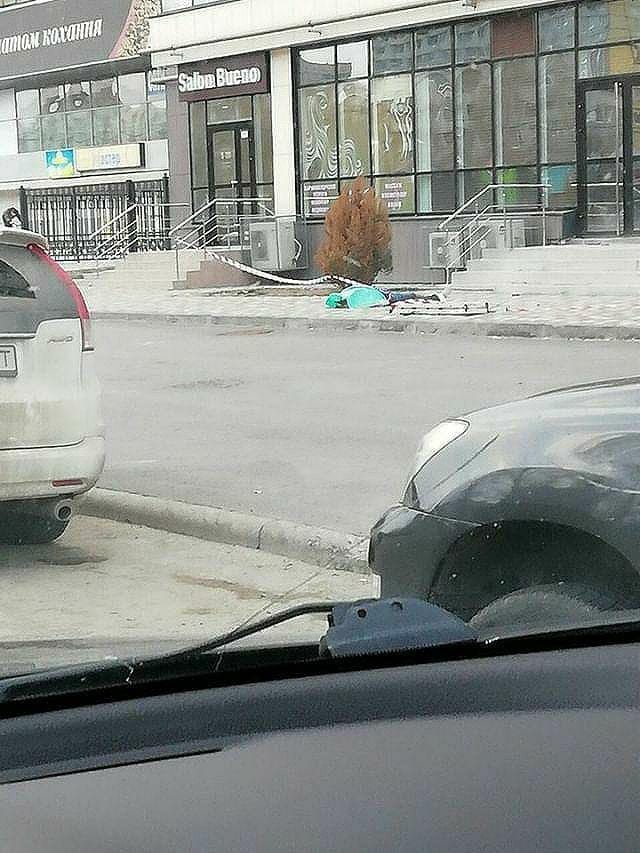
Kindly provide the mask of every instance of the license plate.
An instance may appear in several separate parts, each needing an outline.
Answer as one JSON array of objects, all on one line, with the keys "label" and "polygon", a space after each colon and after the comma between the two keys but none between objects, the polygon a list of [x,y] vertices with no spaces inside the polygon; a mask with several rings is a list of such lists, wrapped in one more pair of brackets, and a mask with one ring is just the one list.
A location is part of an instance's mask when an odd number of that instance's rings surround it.
[{"label": "license plate", "polygon": [[17,365],[16,348],[13,346],[0,346],[0,377],[14,377],[18,375]]}]

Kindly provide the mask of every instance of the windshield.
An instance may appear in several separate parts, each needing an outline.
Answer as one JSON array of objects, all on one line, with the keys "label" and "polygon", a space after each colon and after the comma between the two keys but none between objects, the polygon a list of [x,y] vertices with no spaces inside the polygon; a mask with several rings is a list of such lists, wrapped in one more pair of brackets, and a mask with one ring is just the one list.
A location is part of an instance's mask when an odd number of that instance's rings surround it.
[{"label": "windshield", "polygon": [[[379,0],[362,1],[351,15],[320,12],[312,0],[273,4],[268,30],[243,0],[207,4],[193,0],[0,0],[0,583],[0,670],[5,676],[85,661],[152,656],[196,645],[298,605],[412,597],[439,605],[488,638],[635,621],[640,607],[640,414],[638,278],[640,263],[640,80],[637,18],[624,2],[502,4],[498,15],[467,5],[434,4],[427,25],[421,3],[406,3],[400,23]],[[326,613],[312,613],[243,640],[243,647],[316,642],[327,628]]]}]

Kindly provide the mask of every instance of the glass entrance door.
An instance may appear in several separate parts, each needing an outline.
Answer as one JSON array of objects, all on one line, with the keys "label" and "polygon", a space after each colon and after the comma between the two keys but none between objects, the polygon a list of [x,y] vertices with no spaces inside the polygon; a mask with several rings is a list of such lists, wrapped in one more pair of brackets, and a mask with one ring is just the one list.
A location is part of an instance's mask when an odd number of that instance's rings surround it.
[{"label": "glass entrance door", "polygon": [[640,231],[640,78],[625,78],[581,82],[578,87],[578,224],[580,233],[620,236]]},{"label": "glass entrance door", "polygon": [[208,230],[214,232],[215,238],[214,242],[236,244],[240,242],[240,229],[243,216],[255,213],[256,183],[253,131],[251,122],[237,122],[239,123],[209,126],[208,133],[209,175],[209,198],[217,202],[211,212],[216,221]]},{"label": "glass entrance door", "polygon": [[255,161],[252,126],[250,122],[209,127],[209,180],[211,198],[229,198],[234,199],[255,198]]},{"label": "glass entrance door", "polygon": [[625,195],[624,146],[624,86],[618,81],[601,83],[594,82],[580,92],[578,100],[579,142],[578,194],[580,227],[582,233],[622,235],[627,229],[624,200]]}]

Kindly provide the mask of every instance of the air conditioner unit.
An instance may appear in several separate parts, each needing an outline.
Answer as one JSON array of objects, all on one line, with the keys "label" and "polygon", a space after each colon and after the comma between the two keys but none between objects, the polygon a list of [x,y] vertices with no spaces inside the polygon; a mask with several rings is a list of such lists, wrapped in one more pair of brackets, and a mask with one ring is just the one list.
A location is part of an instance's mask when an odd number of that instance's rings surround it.
[{"label": "air conditioner unit", "polygon": [[300,258],[302,254],[304,236],[295,218],[274,218],[251,222],[249,226],[249,235],[252,266],[258,269],[271,272],[292,270],[300,268]]},{"label": "air conditioner unit", "polygon": [[432,268],[447,269],[462,269],[464,266],[462,255],[462,247],[460,237],[457,232],[436,231],[429,233],[429,250],[428,267]]},{"label": "air conditioner unit", "polygon": [[499,220],[493,220],[487,223],[488,228],[485,240],[487,248],[495,248],[505,250],[525,247],[526,243],[525,230],[525,221],[520,219],[508,219],[506,222],[501,219]]}]

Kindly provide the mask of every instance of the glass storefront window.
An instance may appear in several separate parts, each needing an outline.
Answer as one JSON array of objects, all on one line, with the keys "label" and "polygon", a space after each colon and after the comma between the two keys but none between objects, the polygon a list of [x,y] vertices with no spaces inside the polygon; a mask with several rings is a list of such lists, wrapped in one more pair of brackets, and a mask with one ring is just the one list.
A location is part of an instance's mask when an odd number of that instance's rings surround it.
[{"label": "glass storefront window", "polygon": [[377,174],[388,174],[412,172],[414,167],[413,146],[413,112],[412,79],[409,74],[376,79],[372,80],[372,123],[373,172]]},{"label": "glass storefront window", "polygon": [[40,120],[36,118],[34,119],[22,119],[17,121],[18,139],[18,150],[21,152],[32,152],[42,150],[42,146],[40,132]]},{"label": "glass storefront window", "polygon": [[459,64],[489,59],[491,52],[491,22],[487,20],[466,22],[456,25],[455,32],[456,62]]},{"label": "glass storefront window", "polygon": [[574,47],[575,35],[575,14],[574,7],[554,7],[549,9],[539,10],[538,15],[539,39],[539,47],[541,51],[550,51],[561,50]]},{"label": "glass storefront window", "polygon": [[[562,176],[574,173],[576,161],[576,77],[613,77],[640,72],[640,0],[586,0],[466,19],[456,23],[439,23],[410,30],[386,32],[349,43],[326,45],[298,53],[299,111],[300,190],[312,187],[317,199],[321,183],[344,184],[360,173],[383,189],[397,212],[406,212],[412,199],[418,213],[428,214],[456,208],[488,183],[513,180],[536,183],[544,173],[557,186],[549,203],[559,207],[573,205],[575,188],[560,187]],[[399,176],[412,178],[413,196],[402,187],[386,185]],[[305,203],[305,210],[319,212],[321,203]]]},{"label": "glass storefront window", "polygon": [[413,63],[413,44],[412,33],[407,31],[387,33],[377,36],[372,40],[373,70],[374,75],[379,75],[411,70]]},{"label": "glass storefront window", "polygon": [[395,176],[391,177],[382,177],[376,178],[374,186],[376,193],[381,200],[385,203],[390,214],[398,215],[405,214],[411,214],[415,212],[415,185],[413,176]]},{"label": "glass storefront window", "polygon": [[511,165],[535,163],[537,159],[536,130],[536,107],[535,62],[533,58],[497,62],[494,67],[494,84],[496,165]]},{"label": "glass storefront window", "polygon": [[222,124],[230,122],[245,121],[250,121],[252,117],[252,109],[251,96],[240,96],[236,97],[211,100],[206,102],[207,106],[207,123],[210,125]]},{"label": "glass storefront window", "polygon": [[423,175],[418,175],[418,213],[426,213],[447,212],[455,209],[455,180],[453,172]]},{"label": "glass storefront window", "polygon": [[456,113],[457,163],[459,167],[472,167],[491,166],[493,157],[492,151],[491,68],[487,63],[456,69],[455,81],[456,87]]},{"label": "glass storefront window", "polygon": [[190,104],[190,128],[192,187],[199,188],[208,187],[208,156],[206,110],[206,102],[202,101]]},{"label": "glass storefront window", "polygon": [[82,83],[65,84],[65,109],[68,111],[81,110],[85,110],[89,109],[91,101],[90,92],[90,84],[87,82],[80,82]]},{"label": "glass storefront window", "polygon": [[92,106],[94,107],[113,106],[118,104],[117,83],[116,78],[109,78],[92,82],[90,83]]},{"label": "glass storefront window", "polygon": [[416,105],[416,142],[417,170],[422,171],[445,170],[453,168],[453,97],[452,74],[451,69],[445,69],[418,73],[415,79]]},{"label": "glass storefront window", "polygon": [[66,134],[65,117],[64,113],[42,116],[41,120],[42,142],[44,150],[51,150],[66,147]]},{"label": "glass storefront window", "polygon": [[356,78],[368,77],[369,73],[369,62],[368,41],[338,45],[337,52],[337,59],[338,79],[345,80]]},{"label": "glass storefront window", "polygon": [[301,163],[303,180],[322,180],[338,177],[338,162],[335,90],[333,86],[319,86],[300,90]]},{"label": "glass storefront window", "polygon": [[578,55],[578,73],[580,78],[589,78],[634,73],[640,72],[640,44],[624,44],[615,46],[594,48],[580,51]]},{"label": "glass storefront window", "polygon": [[93,120],[94,142],[96,146],[112,145],[120,143],[119,126],[119,113],[117,107],[109,107],[93,110]]},{"label": "glass storefront window", "polygon": [[92,145],[92,135],[91,112],[88,110],[78,110],[67,114],[67,145],[70,147],[87,147]]},{"label": "glass storefront window", "polygon": [[541,159],[542,163],[548,163],[573,161],[576,155],[575,78],[574,53],[570,52],[544,56],[539,59],[539,99]]},{"label": "glass storefront window", "polygon": [[417,32],[415,38],[415,60],[417,69],[426,69],[450,64],[452,47],[451,26],[441,26],[433,27]]},{"label": "glass storefront window", "polygon": [[[458,173],[458,203],[462,204],[470,200],[486,187],[493,183],[493,176],[491,170],[487,169],[482,170],[464,171]],[[492,200],[490,191],[487,191],[481,198],[481,206],[484,207],[490,204]]]},{"label": "glass storefront window", "polygon": [[52,115],[64,112],[65,104],[65,99],[64,86],[60,85],[41,89],[40,93],[41,111],[42,115]]},{"label": "glass storefront window", "polygon": [[336,68],[335,47],[330,47],[301,51],[299,55],[299,80],[301,85],[316,85],[320,83],[331,82],[335,79],[336,73]]},{"label": "glass storefront window", "polygon": [[579,42],[580,46],[588,46],[606,44],[631,40],[640,38],[640,4],[634,0],[588,0],[584,0],[578,4],[578,22]]},{"label": "glass storefront window", "polygon": [[496,16],[492,23],[492,57],[497,58],[515,57],[535,53],[535,19],[532,13],[519,13],[517,14]]},{"label": "glass storefront window", "polygon": [[342,177],[355,177],[365,175],[370,172],[370,158],[369,153],[370,141],[369,118],[369,96],[367,79],[338,84],[338,115],[339,137],[340,173]]},{"label": "glass storefront window", "polygon": [[541,171],[541,181],[549,186],[547,193],[549,207],[553,209],[574,208],[577,203],[577,188],[576,167],[573,163],[543,167]]},{"label": "glass storefront window", "polygon": [[166,103],[163,101],[150,101],[149,106],[149,138],[154,140],[167,138],[167,116]]},{"label": "glass storefront window", "polygon": [[260,183],[270,183],[273,179],[273,151],[271,105],[271,95],[259,95],[254,97],[254,132],[256,159],[256,180]]},{"label": "glass storefront window", "polygon": [[[540,202],[540,192],[538,187],[512,187],[496,191],[496,204],[500,207],[524,207],[535,208]],[[496,170],[496,183],[511,184],[538,184],[536,167],[511,167]]]},{"label": "glass storefront window", "polygon": [[[36,134],[34,124],[24,124],[17,134],[19,151],[49,150],[53,147],[80,147],[99,146],[167,138],[166,95],[164,87],[150,84],[146,73],[133,73],[117,78],[113,77],[92,81],[83,81],[46,87],[40,90],[25,90],[15,92],[16,116],[20,120],[43,117]],[[40,144],[40,149],[33,147]]]},{"label": "glass storefront window", "polygon": [[146,105],[144,103],[120,107],[120,133],[122,143],[131,143],[148,138],[147,117]]},{"label": "glass storefront window", "polygon": [[24,90],[16,92],[16,108],[18,118],[30,118],[37,117],[40,113],[40,107],[39,90]]},{"label": "glass storefront window", "polygon": [[118,85],[119,103],[129,105],[137,105],[146,101],[147,91],[146,75],[143,73],[136,73],[122,76],[118,78]]}]

